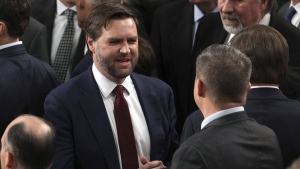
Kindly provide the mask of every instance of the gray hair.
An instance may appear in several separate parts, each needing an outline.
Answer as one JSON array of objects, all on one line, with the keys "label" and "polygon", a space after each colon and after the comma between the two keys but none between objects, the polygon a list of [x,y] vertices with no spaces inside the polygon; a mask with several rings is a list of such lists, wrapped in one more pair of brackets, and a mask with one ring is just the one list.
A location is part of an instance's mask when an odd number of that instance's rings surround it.
[{"label": "gray hair", "polygon": [[210,46],[203,51],[198,57],[196,63],[196,78],[202,81],[207,92],[215,103],[221,104],[223,103],[234,102],[245,103],[246,95],[251,73],[252,66],[250,59],[246,57],[243,53],[233,47],[226,45],[214,45]]}]

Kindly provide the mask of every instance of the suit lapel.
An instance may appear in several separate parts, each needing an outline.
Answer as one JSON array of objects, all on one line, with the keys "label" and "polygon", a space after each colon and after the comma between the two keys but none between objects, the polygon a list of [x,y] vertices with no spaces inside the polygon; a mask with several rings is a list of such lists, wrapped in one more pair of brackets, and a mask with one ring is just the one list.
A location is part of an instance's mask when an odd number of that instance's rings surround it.
[{"label": "suit lapel", "polygon": [[156,99],[154,99],[158,97],[153,93],[150,86],[149,88],[147,84],[146,84],[134,73],[132,73],[131,77],[133,81],[143,112],[146,120],[149,133],[150,137],[151,145],[150,156],[150,160],[159,159],[160,155],[163,154],[164,147],[164,143],[161,139],[165,137],[164,132],[162,128],[162,116],[160,113],[160,105]]},{"label": "suit lapel", "polygon": [[83,96],[79,99],[79,103],[86,118],[90,125],[91,129],[93,132],[95,137],[98,142],[102,152],[106,160],[107,164],[111,169],[120,168],[117,151],[110,123],[107,114],[103,101],[101,97],[99,89],[93,76],[91,66],[84,74],[82,82],[79,86],[79,90],[80,90]]}]

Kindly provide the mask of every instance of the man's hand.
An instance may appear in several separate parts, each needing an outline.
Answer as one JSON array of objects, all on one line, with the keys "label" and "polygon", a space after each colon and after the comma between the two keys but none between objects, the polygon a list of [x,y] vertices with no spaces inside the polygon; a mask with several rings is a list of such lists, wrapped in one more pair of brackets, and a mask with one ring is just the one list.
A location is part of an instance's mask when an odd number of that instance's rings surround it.
[{"label": "man's hand", "polygon": [[139,167],[139,169],[166,169],[166,165],[165,167],[162,161],[157,161],[159,160],[149,162],[147,158],[145,157],[141,157],[140,160],[143,165],[144,166]]}]

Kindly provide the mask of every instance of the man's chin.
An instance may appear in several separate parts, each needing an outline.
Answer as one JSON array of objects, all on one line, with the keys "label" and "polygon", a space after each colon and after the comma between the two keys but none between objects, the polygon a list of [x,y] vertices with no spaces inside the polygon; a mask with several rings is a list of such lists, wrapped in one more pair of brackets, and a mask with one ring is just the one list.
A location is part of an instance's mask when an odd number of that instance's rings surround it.
[{"label": "man's chin", "polygon": [[236,27],[223,25],[224,29],[229,33],[232,34],[236,34],[240,32],[243,28],[240,26]]}]

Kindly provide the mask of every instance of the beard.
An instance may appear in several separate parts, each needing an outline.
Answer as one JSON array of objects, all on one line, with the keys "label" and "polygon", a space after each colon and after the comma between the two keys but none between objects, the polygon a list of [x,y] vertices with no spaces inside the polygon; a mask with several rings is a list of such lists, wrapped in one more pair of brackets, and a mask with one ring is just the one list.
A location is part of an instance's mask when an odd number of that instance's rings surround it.
[{"label": "beard", "polygon": [[[240,32],[243,28],[243,27],[239,19],[236,15],[232,14],[221,14],[221,17],[224,29],[229,33],[234,34],[236,34]],[[226,22],[227,19],[231,19],[232,21],[232,19],[236,20],[236,23],[232,24]]]},{"label": "beard", "polygon": [[125,78],[129,75],[130,75],[137,63],[137,59],[135,59],[130,55],[125,57],[128,58],[128,56],[131,60],[131,67],[127,68],[119,68],[115,67],[114,63],[117,58],[117,57],[113,59],[105,58],[101,55],[98,45],[98,43],[95,48],[96,58],[96,60],[100,67],[111,76],[117,79],[121,79]]}]

